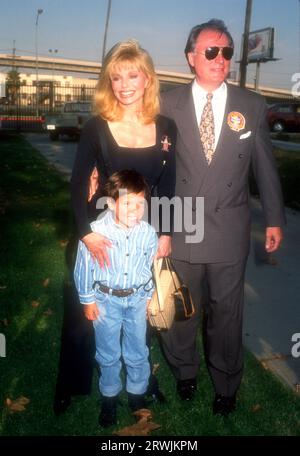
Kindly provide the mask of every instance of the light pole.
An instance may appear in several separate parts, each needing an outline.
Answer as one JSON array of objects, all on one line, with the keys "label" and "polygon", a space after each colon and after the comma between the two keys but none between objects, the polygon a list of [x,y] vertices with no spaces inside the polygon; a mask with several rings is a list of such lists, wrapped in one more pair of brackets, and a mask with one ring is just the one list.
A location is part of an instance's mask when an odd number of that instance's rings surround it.
[{"label": "light pole", "polygon": [[55,62],[55,58],[54,54],[57,54],[58,50],[59,49],[49,49],[49,53],[52,55],[53,52],[52,68],[52,81],[54,81],[54,72]]},{"label": "light pole", "polygon": [[53,52],[52,67],[52,82],[50,92],[50,106],[52,111],[54,111],[55,98],[54,79],[54,72],[55,58],[54,54],[57,54],[58,50],[59,49],[49,49],[49,53],[52,55]]},{"label": "light pole", "polygon": [[299,23],[298,25],[299,29],[299,40],[298,47],[299,57],[298,68],[300,68],[300,0],[299,1],[299,17],[298,15]]},{"label": "light pole", "polygon": [[245,15],[244,32],[243,47],[242,52],[242,56],[240,64],[240,84],[239,82],[240,87],[244,88],[246,84],[246,79],[248,60],[248,50],[249,34],[251,18],[252,6],[252,0],[246,0],[246,11]]},{"label": "light pole", "polygon": [[38,68],[38,22],[39,16],[43,13],[43,9],[38,9],[37,12],[36,20],[35,25],[35,41],[36,61],[36,115],[39,116],[39,87]]},{"label": "light pole", "polygon": [[111,6],[111,0],[108,0],[107,13],[106,18],[105,29],[103,42],[102,57],[101,65],[102,65],[104,60],[106,49],[107,32],[108,28],[110,14]]}]

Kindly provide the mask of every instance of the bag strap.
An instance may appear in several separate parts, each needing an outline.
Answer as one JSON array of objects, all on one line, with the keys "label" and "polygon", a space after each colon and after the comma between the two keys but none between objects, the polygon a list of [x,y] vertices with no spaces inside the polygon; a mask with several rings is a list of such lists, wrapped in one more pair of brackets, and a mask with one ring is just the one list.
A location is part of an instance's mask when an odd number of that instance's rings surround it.
[{"label": "bag strap", "polygon": [[157,260],[155,259],[153,262],[153,266],[154,278],[157,295],[157,297],[160,309],[162,310],[160,304],[163,301],[162,296],[162,291],[160,282],[159,278],[162,267],[162,258]]},{"label": "bag strap", "polygon": [[176,282],[174,279],[174,274],[176,274],[172,265],[170,258],[166,257],[168,258],[161,258],[157,260],[154,260],[153,265],[154,272],[154,276],[156,288],[159,307],[160,311],[163,311],[164,307],[164,297],[162,287],[161,288],[160,276],[162,269],[164,260],[167,267],[167,269],[171,276],[173,281],[175,290],[178,291],[178,287],[176,286]]},{"label": "bag strap", "polygon": [[176,292],[178,292],[178,288],[175,281],[174,276],[178,275],[172,263],[170,258],[169,257],[165,257],[164,259],[168,269],[170,273],[174,284],[174,288]]}]

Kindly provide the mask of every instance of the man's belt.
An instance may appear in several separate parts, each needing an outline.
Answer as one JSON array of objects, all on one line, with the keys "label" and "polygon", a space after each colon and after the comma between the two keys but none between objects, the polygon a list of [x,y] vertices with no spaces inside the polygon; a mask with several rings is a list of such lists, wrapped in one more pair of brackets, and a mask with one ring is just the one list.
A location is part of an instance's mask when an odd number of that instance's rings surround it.
[{"label": "man's belt", "polygon": [[98,289],[104,293],[119,297],[126,297],[132,294],[137,290],[132,288],[124,289],[117,289],[111,288],[100,283],[97,283],[98,287]]}]

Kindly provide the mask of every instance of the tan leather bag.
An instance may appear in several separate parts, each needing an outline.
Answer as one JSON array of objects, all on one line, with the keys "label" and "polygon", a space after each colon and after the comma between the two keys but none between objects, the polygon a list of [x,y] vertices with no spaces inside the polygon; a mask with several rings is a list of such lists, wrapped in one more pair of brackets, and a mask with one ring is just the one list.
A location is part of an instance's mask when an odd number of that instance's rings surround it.
[{"label": "tan leather bag", "polygon": [[195,312],[192,298],[187,286],[182,283],[174,268],[170,259],[168,258],[162,258],[158,260],[154,260],[153,267],[153,275],[155,286],[155,290],[148,306],[148,316],[150,325],[160,330],[164,329],[165,330],[170,328],[174,321],[183,321],[191,317]]}]

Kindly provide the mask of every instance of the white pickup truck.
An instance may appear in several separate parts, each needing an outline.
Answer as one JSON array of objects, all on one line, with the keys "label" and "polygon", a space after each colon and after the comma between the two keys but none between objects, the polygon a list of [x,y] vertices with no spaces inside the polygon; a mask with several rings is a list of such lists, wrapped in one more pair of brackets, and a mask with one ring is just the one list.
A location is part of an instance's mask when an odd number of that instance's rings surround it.
[{"label": "white pickup truck", "polygon": [[66,135],[77,138],[80,136],[80,132],[84,124],[92,115],[92,110],[90,102],[80,101],[74,101],[70,102],[66,102],[63,106],[61,111],[59,114],[49,115],[51,114],[45,116],[44,128],[46,129],[49,134],[50,139],[54,141],[59,139],[60,135]]}]

